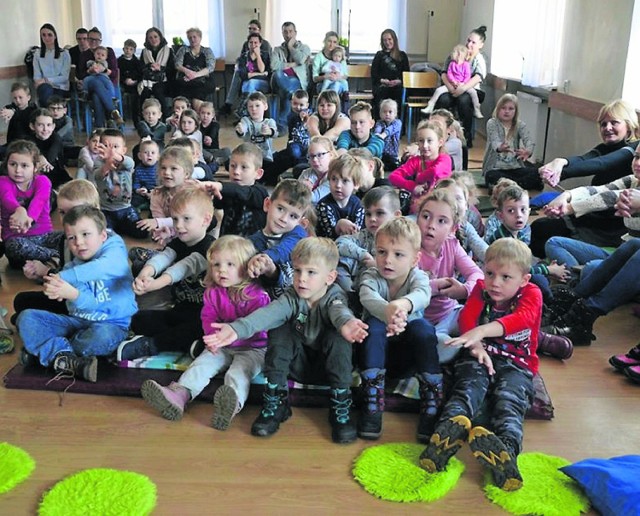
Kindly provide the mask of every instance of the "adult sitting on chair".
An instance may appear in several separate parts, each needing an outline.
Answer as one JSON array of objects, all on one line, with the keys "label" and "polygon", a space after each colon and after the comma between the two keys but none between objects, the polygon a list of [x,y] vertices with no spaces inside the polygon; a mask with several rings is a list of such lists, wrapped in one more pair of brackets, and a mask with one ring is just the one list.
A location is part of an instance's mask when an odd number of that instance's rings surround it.
[{"label": "adult sitting on chair", "polygon": [[273,74],[272,81],[273,91],[278,94],[280,107],[277,123],[279,134],[286,132],[288,116],[290,112],[290,98],[292,93],[299,89],[307,89],[308,81],[308,68],[307,63],[310,56],[310,47],[297,40],[296,28],[294,22],[285,22],[282,26],[283,43],[274,49],[272,55],[272,66]]},{"label": "adult sitting on chair", "polygon": [[140,105],[142,105],[147,98],[155,97],[160,103],[164,118],[169,117],[171,113],[169,107],[168,97],[170,97],[169,92],[169,83],[173,80],[175,72],[173,50],[159,29],[155,27],[151,27],[146,31],[144,47],[141,55],[141,59],[143,66],[143,77],[138,86],[138,92],[140,96]]},{"label": "adult sitting on chair", "polygon": [[387,98],[390,98],[396,101],[398,106],[402,106],[402,73],[409,70],[409,63],[408,58],[405,52],[400,50],[396,33],[391,29],[386,29],[381,34],[380,42],[381,50],[376,53],[372,62],[371,69],[371,76],[374,99],[372,112],[376,118],[379,116],[379,106],[381,101]]},{"label": "adult sitting on chair", "polygon": [[67,50],[60,48],[56,31],[52,24],[46,23],[40,29],[40,50],[35,53],[33,61],[34,73],[34,82],[38,97],[38,102],[41,107],[46,107],[49,99],[53,94],[63,97],[69,97],[69,76],[71,64],[71,59]]},{"label": "adult sitting on chair", "polygon": [[261,49],[262,37],[258,34],[250,34],[247,39],[247,50],[238,58],[237,65],[238,73],[242,80],[241,90],[244,98],[256,91],[260,91],[266,93],[270,93],[270,86],[269,82],[271,70],[271,54]]},{"label": "adult sitting on chair", "polygon": [[98,28],[94,27],[89,31],[89,49],[81,54],[76,74],[81,86],[93,103],[95,119],[95,126],[100,127],[105,127],[107,112],[118,126],[124,123],[119,112],[115,109],[113,100],[118,79],[118,73],[117,60],[112,47],[107,47],[107,68],[104,73],[88,74],[88,61],[95,61],[94,52],[100,45],[102,41],[102,34]]},{"label": "adult sitting on chair", "polygon": [[448,92],[441,95],[436,104],[436,109],[442,108],[450,110],[457,105],[458,118],[462,124],[468,148],[472,148],[472,126],[474,115],[473,103],[468,91],[473,88],[477,90],[478,98],[481,103],[484,99],[484,92],[479,89],[487,73],[486,61],[481,52],[486,38],[486,26],[481,26],[471,31],[466,42],[468,53],[467,59],[471,66],[471,77],[466,83],[457,85],[455,89],[449,80],[446,71],[450,63],[451,57],[445,62],[441,76],[443,84],[447,86]]},{"label": "adult sitting on chair", "polygon": [[68,48],[71,60],[71,64],[77,67],[79,63],[80,55],[85,51],[89,49],[88,32],[86,28],[82,27],[76,30],[75,39],[76,37],[77,44]]},{"label": "adult sitting on chair", "polygon": [[[237,64],[236,65],[224,105],[220,108],[219,113],[225,115],[229,115],[233,106],[237,100],[240,93],[243,80],[239,72]],[[261,36],[261,24],[259,20],[254,19],[249,22],[248,27],[249,35],[253,35],[256,34]],[[271,57],[272,49],[270,44],[266,39],[262,38],[260,48],[261,53],[266,51]],[[248,39],[243,44],[239,59],[243,56],[248,49]]]},{"label": "adult sitting on chair", "polygon": [[337,32],[330,31],[325,34],[323,49],[315,55],[312,64],[312,80],[316,85],[316,89],[318,93],[322,90],[322,85],[325,80],[331,80],[332,82],[330,89],[336,91],[339,95],[348,90],[342,86],[345,84],[341,81],[342,77],[336,72],[327,73],[323,72],[324,65],[332,60],[332,53],[334,49],[338,47],[339,40]]},{"label": "adult sitting on chair", "polygon": [[197,111],[201,102],[208,99],[215,91],[214,73],[215,67],[215,56],[210,48],[201,45],[202,31],[197,28],[189,28],[186,33],[189,43],[189,47],[183,46],[177,52],[175,58],[175,66],[177,73],[174,92],[176,96],[184,96],[190,99],[192,107]]}]

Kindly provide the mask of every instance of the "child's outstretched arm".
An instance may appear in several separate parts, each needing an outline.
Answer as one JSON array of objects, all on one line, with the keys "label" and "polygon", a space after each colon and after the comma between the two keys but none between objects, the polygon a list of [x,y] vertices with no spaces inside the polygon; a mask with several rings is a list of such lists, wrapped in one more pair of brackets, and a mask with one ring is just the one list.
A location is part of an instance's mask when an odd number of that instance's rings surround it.
[{"label": "child's outstretched arm", "polygon": [[79,290],[74,287],[69,283],[64,280],[57,274],[43,277],[44,285],[44,293],[49,299],[61,301],[69,300],[72,301],[77,299],[80,293]]},{"label": "child's outstretched arm", "polygon": [[351,343],[357,342],[359,343],[363,342],[368,335],[367,331],[368,327],[364,322],[357,318],[353,318],[341,326],[340,332],[344,339]]}]

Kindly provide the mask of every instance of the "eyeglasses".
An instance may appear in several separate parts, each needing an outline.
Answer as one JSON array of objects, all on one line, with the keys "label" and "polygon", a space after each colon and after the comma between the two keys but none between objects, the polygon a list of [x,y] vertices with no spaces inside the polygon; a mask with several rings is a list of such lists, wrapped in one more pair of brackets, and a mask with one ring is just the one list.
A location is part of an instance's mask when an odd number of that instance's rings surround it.
[{"label": "eyeglasses", "polygon": [[101,42],[103,40],[100,38],[93,38],[89,37],[88,40],[91,41],[97,42]]},{"label": "eyeglasses", "polygon": [[63,110],[67,107],[66,106],[58,105],[54,106],[49,106],[49,108],[48,109],[52,111],[58,111]]},{"label": "eyeglasses", "polygon": [[308,159],[310,160],[317,159],[321,158],[326,155],[329,154],[329,150],[324,152],[313,154],[308,154]]}]

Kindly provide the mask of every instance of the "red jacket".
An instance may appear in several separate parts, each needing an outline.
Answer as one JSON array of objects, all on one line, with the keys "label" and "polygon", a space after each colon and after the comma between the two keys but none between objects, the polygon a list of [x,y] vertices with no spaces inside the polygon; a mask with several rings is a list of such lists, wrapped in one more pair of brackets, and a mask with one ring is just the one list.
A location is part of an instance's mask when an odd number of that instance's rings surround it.
[{"label": "red jacket", "polygon": [[512,308],[505,311],[496,311],[492,302],[485,293],[485,281],[479,279],[459,315],[459,329],[462,334],[480,325],[480,319],[488,305],[489,320],[498,322],[504,327],[504,336],[485,339],[487,353],[492,356],[502,356],[513,360],[517,365],[530,370],[534,374],[538,373],[539,359],[537,355],[538,335],[540,328],[542,308],[542,295],[538,287],[530,283],[526,284],[513,299]]}]

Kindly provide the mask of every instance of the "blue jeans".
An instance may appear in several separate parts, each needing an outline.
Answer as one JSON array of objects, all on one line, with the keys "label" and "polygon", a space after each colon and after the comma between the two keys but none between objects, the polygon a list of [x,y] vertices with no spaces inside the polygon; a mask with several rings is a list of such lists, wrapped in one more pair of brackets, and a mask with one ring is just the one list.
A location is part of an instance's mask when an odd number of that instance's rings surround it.
[{"label": "blue jeans", "polygon": [[417,373],[441,373],[437,349],[438,340],[434,326],[423,318],[413,320],[408,323],[403,333],[392,337],[387,337],[386,323],[374,317],[370,317],[365,322],[369,325],[368,336],[360,346],[361,348],[359,364],[360,370],[373,369],[388,369],[390,376],[404,377]]},{"label": "blue jeans", "polygon": [[270,93],[270,86],[268,80],[257,79],[249,79],[243,82],[241,87],[242,93],[248,95],[254,92],[259,91],[265,93]]},{"label": "blue jeans", "polygon": [[578,283],[575,289],[576,294],[584,298],[587,306],[600,313],[606,314],[621,305],[630,301],[640,294],[640,283],[637,276],[640,269],[640,238],[634,238],[624,243],[605,259]]},{"label": "blue jeans", "polygon": [[57,95],[66,99],[69,95],[69,91],[60,89],[59,88],[55,88],[50,84],[44,83],[37,87],[38,103],[40,107],[45,108],[47,107],[48,101],[51,96]]},{"label": "blue jeans", "polygon": [[120,343],[126,336],[128,330],[107,322],[96,322],[68,315],[57,314],[41,310],[27,309],[19,314],[16,324],[26,350],[31,354],[37,356],[44,367],[52,364],[57,354],[64,352],[70,352],[82,357],[87,356],[106,356],[112,354]]},{"label": "blue jeans", "polygon": [[611,253],[597,246],[578,240],[570,238],[557,236],[549,239],[545,245],[545,253],[548,259],[555,260],[560,264],[564,264],[568,267],[580,265],[584,265],[593,260],[605,260]]},{"label": "blue jeans", "polygon": [[297,76],[288,76],[282,71],[277,71],[273,73],[274,93],[278,94],[280,101],[280,110],[277,122],[278,128],[280,130],[287,127],[287,122],[291,107],[290,106],[290,97],[293,92],[301,88],[301,83]]},{"label": "blue jeans", "polygon": [[320,90],[321,91],[329,90],[336,91],[339,95],[348,90],[348,84],[346,80],[330,81],[332,80],[323,80]]},{"label": "blue jeans", "polygon": [[112,82],[107,76],[98,74],[99,75],[88,75],[83,81],[83,88],[93,101],[95,118],[95,125],[100,128],[105,127],[105,123],[106,113],[110,113],[114,108],[113,102],[114,92],[114,88]]},{"label": "blue jeans", "polygon": [[149,236],[148,232],[137,227],[136,224],[140,219],[140,215],[133,206],[130,206],[115,210],[107,210],[103,209],[102,211],[105,216],[108,228],[121,235],[139,239],[145,239]]}]

